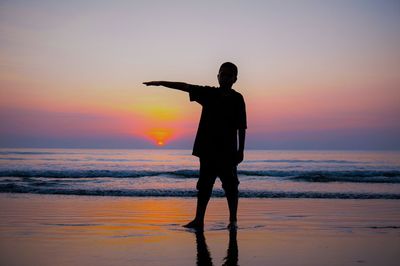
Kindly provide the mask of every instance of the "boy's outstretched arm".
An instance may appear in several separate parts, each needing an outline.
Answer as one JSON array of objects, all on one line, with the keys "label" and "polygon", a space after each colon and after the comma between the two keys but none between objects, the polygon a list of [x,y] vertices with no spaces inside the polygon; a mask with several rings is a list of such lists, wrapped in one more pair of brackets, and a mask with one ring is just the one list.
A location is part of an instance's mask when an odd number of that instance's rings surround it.
[{"label": "boy's outstretched arm", "polygon": [[148,86],[162,86],[166,87],[183,91],[188,92],[189,92],[189,84],[181,82],[160,81],[159,81],[150,81],[148,82],[144,82],[142,83]]},{"label": "boy's outstretched arm", "polygon": [[237,153],[237,164],[241,163],[243,161],[244,157],[244,149],[245,143],[246,129],[239,129],[238,131],[239,143],[239,147]]}]

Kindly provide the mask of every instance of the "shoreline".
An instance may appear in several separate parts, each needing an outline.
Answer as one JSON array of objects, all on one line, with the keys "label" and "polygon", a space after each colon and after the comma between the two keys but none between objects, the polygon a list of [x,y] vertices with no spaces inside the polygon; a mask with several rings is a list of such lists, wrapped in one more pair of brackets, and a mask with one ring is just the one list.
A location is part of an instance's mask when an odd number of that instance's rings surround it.
[{"label": "shoreline", "polygon": [[[82,189],[84,190],[75,189],[63,191],[64,190],[54,191],[37,191],[34,193],[29,190],[27,191],[9,190],[0,188],[0,194],[17,194],[58,196],[97,197],[135,198],[175,198],[192,199],[197,197],[197,190],[156,190],[152,191],[140,190],[133,190],[131,189],[127,191],[115,190],[101,190],[99,191]],[[239,190],[239,198],[244,199],[307,199],[316,200],[320,199],[335,200],[400,200],[400,194],[396,193],[384,193],[354,192],[339,192],[297,191],[257,191]],[[212,194],[212,198],[226,198],[223,190],[219,188],[214,188]]]},{"label": "shoreline", "polygon": [[2,265],[128,265],[195,265],[199,262],[212,261],[213,265],[221,265],[226,258],[232,263],[243,265],[358,265],[396,265],[400,258],[400,200],[318,199],[269,199],[239,198],[238,220],[239,229],[234,237],[225,229],[228,221],[228,213],[226,200],[222,198],[211,198],[206,217],[204,234],[197,234],[180,226],[191,220],[195,209],[195,198],[139,197],[52,195],[0,193],[1,232],[0,261]]}]

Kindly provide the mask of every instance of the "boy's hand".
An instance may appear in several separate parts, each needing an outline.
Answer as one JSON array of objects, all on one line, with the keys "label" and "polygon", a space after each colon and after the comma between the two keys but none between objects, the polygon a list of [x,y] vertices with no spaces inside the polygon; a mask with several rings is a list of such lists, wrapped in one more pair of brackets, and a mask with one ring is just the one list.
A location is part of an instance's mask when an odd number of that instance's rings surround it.
[{"label": "boy's hand", "polygon": [[236,163],[237,165],[241,163],[243,161],[244,157],[244,152],[242,151],[237,151],[236,156]]},{"label": "boy's hand", "polygon": [[160,86],[161,84],[161,82],[159,81],[151,81],[147,82],[143,82],[144,85],[149,86]]},{"label": "boy's hand", "polygon": [[183,82],[179,82],[163,81],[150,81],[146,82],[143,82],[144,85],[151,86],[163,86],[168,88],[175,89],[187,92],[189,92],[188,87],[189,89],[189,84],[187,84]]}]

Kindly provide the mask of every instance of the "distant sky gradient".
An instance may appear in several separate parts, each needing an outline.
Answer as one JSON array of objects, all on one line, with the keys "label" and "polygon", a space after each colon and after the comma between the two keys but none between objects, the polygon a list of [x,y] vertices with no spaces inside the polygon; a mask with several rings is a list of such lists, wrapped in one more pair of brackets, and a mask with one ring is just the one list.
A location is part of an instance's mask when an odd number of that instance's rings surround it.
[{"label": "distant sky gradient", "polygon": [[243,94],[247,103],[248,121],[247,147],[263,149],[400,149],[400,1],[369,0],[323,1],[116,1],[83,0],[59,1],[53,0],[19,1],[0,1],[0,147],[70,147],[93,148],[191,148],[202,107],[190,102],[186,93],[159,87],[142,86],[142,81],[157,80],[182,81],[195,84],[217,85],[216,76],[220,63],[231,61],[239,66],[238,82],[233,87]]}]

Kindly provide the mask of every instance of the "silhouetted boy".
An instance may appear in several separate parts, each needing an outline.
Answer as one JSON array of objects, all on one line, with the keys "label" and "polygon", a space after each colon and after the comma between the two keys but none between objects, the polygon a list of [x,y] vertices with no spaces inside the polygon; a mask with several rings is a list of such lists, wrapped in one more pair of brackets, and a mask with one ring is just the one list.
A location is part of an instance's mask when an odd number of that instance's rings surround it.
[{"label": "silhouetted boy", "polygon": [[190,101],[195,101],[202,105],[202,112],[192,154],[199,157],[200,161],[200,176],[196,187],[198,191],[197,200],[197,207],[195,219],[184,226],[188,228],[203,228],[205,212],[210,198],[215,180],[217,176],[220,178],[228,203],[230,215],[230,221],[228,228],[236,230],[238,198],[238,189],[239,181],[237,175],[237,166],[243,159],[245,136],[247,126],[246,117],[245,103],[241,94],[232,89],[232,85],[236,82],[238,71],[236,66],[233,63],[227,62],[221,65],[218,75],[218,79],[220,87],[200,86],[180,82],[156,81],[144,82],[144,85],[163,86],[188,92],[190,97]]}]

